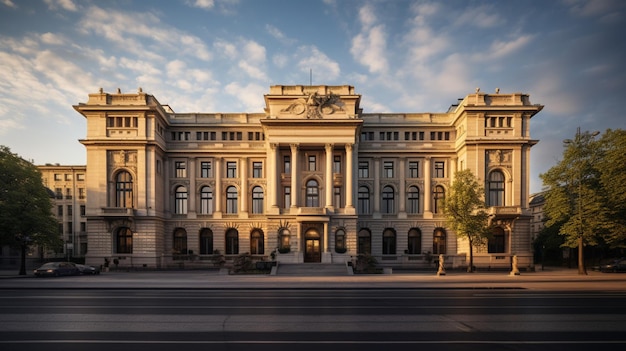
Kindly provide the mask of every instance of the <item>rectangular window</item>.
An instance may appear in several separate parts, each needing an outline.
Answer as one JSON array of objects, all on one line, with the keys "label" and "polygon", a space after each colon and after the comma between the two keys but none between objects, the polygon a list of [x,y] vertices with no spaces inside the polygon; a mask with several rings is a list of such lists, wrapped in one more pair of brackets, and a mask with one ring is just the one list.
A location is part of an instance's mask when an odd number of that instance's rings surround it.
[{"label": "rectangular window", "polygon": [[291,206],[291,187],[287,186],[285,187],[284,188],[284,208],[290,208]]},{"label": "rectangular window", "polygon": [[56,199],[61,199],[63,198],[62,189],[60,188],[56,188],[55,191],[56,195]]},{"label": "rectangular window", "polygon": [[360,136],[360,141],[369,141],[374,140],[374,132],[362,132]]},{"label": "rectangular window", "polygon": [[393,178],[394,176],[394,166],[393,161],[384,161],[383,164],[383,177],[386,178]]},{"label": "rectangular window", "polygon": [[333,161],[333,173],[341,173],[341,156],[337,155],[335,155]]},{"label": "rectangular window", "polygon": [[79,191],[79,199],[85,199],[86,197],[85,193],[85,189],[84,188],[80,188],[78,189]]},{"label": "rectangular window", "polygon": [[72,189],[68,188],[66,188],[66,194],[65,198],[68,199],[72,199]]},{"label": "rectangular window", "polygon": [[86,206],[84,205],[80,205],[80,214],[81,216],[85,216],[86,214]]},{"label": "rectangular window", "polygon": [[73,209],[72,205],[68,205],[67,208],[67,212],[68,216],[72,216],[73,214]]},{"label": "rectangular window", "polygon": [[341,187],[334,187],[333,190],[333,204],[335,208],[341,208]]},{"label": "rectangular window", "polygon": [[283,159],[283,173],[290,174],[291,172],[291,168],[290,157],[289,155],[285,155]]},{"label": "rectangular window", "polygon": [[435,161],[434,164],[435,169],[434,176],[436,178],[445,178],[445,163],[442,161]]},{"label": "rectangular window", "polygon": [[72,179],[72,174],[65,174],[65,180],[67,181],[71,181]]},{"label": "rectangular window", "polygon": [[365,161],[359,161],[358,166],[358,174],[359,178],[369,178],[369,162]]},{"label": "rectangular window", "polygon": [[81,173],[80,173],[76,175],[77,181],[84,181],[85,177],[85,175]]},{"label": "rectangular window", "polygon": [[416,161],[410,161],[409,164],[409,173],[408,177],[411,178],[419,178],[419,163]]},{"label": "rectangular window", "polygon": [[211,178],[212,176],[212,163],[209,161],[202,161],[200,165],[201,165],[200,170],[200,177],[203,178]]},{"label": "rectangular window", "polygon": [[436,132],[430,132],[430,140],[436,140]]},{"label": "rectangular window", "polygon": [[423,141],[425,136],[424,137],[424,132],[419,132],[419,140]]},{"label": "rectangular window", "polygon": [[263,174],[262,162],[253,162],[253,172],[252,177],[255,178],[263,178]]},{"label": "rectangular window", "polygon": [[230,162],[227,162],[227,171],[226,178],[237,178],[237,163],[232,161],[228,161]]},{"label": "rectangular window", "polygon": [[62,205],[58,205],[57,208],[57,216],[62,217],[63,215],[63,207]]},{"label": "rectangular window", "polygon": [[175,161],[175,177],[178,178],[182,178],[186,177],[186,162],[184,161]]},{"label": "rectangular window", "polygon": [[60,174],[56,174],[55,172],[54,176],[54,180],[57,181],[61,181],[62,179],[62,175]]},{"label": "rectangular window", "polygon": [[308,158],[308,171],[316,171],[316,156],[312,155],[309,155]]}]

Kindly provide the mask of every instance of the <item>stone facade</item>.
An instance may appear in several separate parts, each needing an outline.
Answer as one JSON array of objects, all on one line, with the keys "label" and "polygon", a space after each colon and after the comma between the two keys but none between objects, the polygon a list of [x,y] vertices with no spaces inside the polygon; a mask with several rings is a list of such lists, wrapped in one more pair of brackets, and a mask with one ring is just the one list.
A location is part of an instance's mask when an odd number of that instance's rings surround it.
[{"label": "stone facade", "polygon": [[419,268],[429,266],[434,255],[445,254],[448,266],[465,266],[468,244],[446,228],[440,204],[457,170],[468,168],[484,182],[495,238],[475,250],[475,266],[490,268],[509,268],[513,255],[517,255],[520,268],[532,266],[530,215],[528,207],[530,149],[537,141],[530,138],[530,119],[544,106],[531,104],[527,94],[486,94],[477,90],[441,113],[364,113],[359,105],[361,97],[352,86],[277,86],[270,87],[263,113],[177,113],[140,89],[137,93],[96,93],[74,108],[87,119],[87,136],[80,142],[87,148],[87,199],[88,264],[98,264],[116,258],[121,266],[162,267],[183,263],[210,264],[215,249],[230,259],[245,251],[262,260],[277,251],[278,262],[347,262],[360,253],[371,253],[383,266]]}]

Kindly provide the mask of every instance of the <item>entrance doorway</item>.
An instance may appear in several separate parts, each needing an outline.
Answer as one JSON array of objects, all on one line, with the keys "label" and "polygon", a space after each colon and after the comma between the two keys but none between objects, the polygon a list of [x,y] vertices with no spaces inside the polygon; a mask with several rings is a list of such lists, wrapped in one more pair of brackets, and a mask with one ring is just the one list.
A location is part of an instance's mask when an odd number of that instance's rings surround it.
[{"label": "entrance doorway", "polygon": [[309,229],[305,234],[305,247],[304,262],[321,262],[321,257],[320,236],[318,231],[314,229]]}]

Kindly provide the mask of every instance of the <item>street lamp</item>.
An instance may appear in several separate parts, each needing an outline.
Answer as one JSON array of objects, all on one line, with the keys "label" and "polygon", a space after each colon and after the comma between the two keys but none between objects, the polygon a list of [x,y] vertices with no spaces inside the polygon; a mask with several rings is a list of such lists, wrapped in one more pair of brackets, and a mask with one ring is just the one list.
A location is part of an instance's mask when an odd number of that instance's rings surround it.
[{"label": "street lamp", "polygon": [[[578,177],[578,205],[577,203],[579,222],[578,251],[578,274],[582,275],[586,275],[587,273],[584,262],[584,237],[583,219],[582,196],[582,185],[584,168],[581,164],[577,165]],[[585,136],[589,135],[589,138],[593,138],[601,133],[598,131],[581,133],[580,127],[578,127],[574,140],[568,139],[563,140],[564,144],[573,146],[577,152],[588,146],[585,143]],[[576,155],[580,158],[582,155]]]}]

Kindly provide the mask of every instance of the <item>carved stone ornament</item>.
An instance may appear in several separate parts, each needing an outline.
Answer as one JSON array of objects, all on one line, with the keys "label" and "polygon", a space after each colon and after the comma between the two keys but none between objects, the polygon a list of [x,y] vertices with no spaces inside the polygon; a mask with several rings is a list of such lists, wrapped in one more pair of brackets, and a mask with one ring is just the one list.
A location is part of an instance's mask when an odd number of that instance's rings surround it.
[{"label": "carved stone ornament", "polygon": [[344,105],[339,96],[334,94],[324,95],[318,95],[316,92],[309,95],[306,99],[300,98],[280,112],[287,113],[292,113],[298,115],[305,114],[307,119],[321,119],[325,115],[329,115],[334,113],[337,111],[344,111],[343,107]]},{"label": "carved stone ornament", "polygon": [[511,163],[512,155],[512,151],[510,150],[488,150],[486,151],[487,157],[487,161],[488,161],[490,165],[492,165],[497,164],[495,165],[509,164]]},{"label": "carved stone ornament", "polygon": [[114,151],[108,151],[108,156],[109,170],[112,171],[119,168],[126,168],[131,170],[136,171],[137,163],[137,152],[130,150],[118,150]]}]

